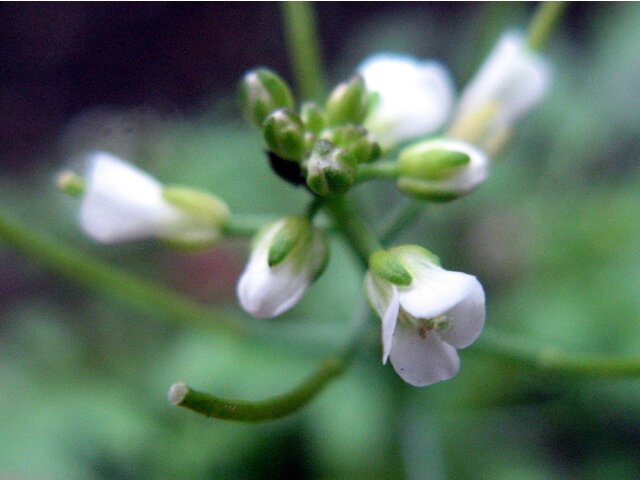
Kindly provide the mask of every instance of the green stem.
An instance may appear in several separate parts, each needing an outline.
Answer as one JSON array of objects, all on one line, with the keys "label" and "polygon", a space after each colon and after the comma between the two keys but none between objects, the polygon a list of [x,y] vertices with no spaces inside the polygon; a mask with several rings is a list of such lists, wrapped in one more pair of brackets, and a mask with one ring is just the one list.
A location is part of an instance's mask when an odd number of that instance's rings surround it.
[{"label": "green stem", "polygon": [[551,1],[540,3],[535,14],[530,23],[528,30],[528,43],[530,48],[534,50],[542,50],[549,39],[552,33],[559,21],[567,6],[567,2],[556,2]]},{"label": "green stem", "polygon": [[358,257],[363,267],[368,269],[368,263],[369,257],[373,252],[383,248],[379,241],[344,195],[331,196],[326,198],[325,205],[334,221],[336,227],[342,233],[349,243]]},{"label": "green stem", "polygon": [[424,205],[412,200],[407,200],[409,203],[399,208],[386,223],[386,224],[381,230],[380,239],[383,244],[387,244],[395,239],[395,238],[402,230],[415,221],[417,216],[424,211]]},{"label": "green stem", "polygon": [[362,164],[358,166],[358,172],[356,178],[356,183],[377,179],[396,179],[398,176],[397,163],[394,161],[381,161],[369,164]]},{"label": "green stem", "polygon": [[250,214],[243,215],[233,214],[228,221],[221,229],[222,235],[233,236],[252,236],[265,224],[274,220],[274,218],[270,216],[260,215],[248,215]]},{"label": "green stem", "polygon": [[342,374],[348,363],[349,357],[333,357],[324,361],[314,374],[307,379],[298,387],[288,393],[265,400],[252,402],[250,401],[226,399],[192,389],[181,383],[174,384],[169,391],[169,399],[175,404],[207,416],[221,419],[241,421],[261,421],[277,419],[292,414],[307,404],[333,379]]},{"label": "green stem", "polygon": [[582,354],[569,353],[554,347],[538,347],[516,336],[493,330],[486,329],[472,349],[510,362],[514,362],[529,368],[557,373],[587,376],[595,376],[611,378],[616,377],[640,377],[640,356],[626,357],[606,355]]},{"label": "green stem", "polygon": [[286,41],[298,87],[302,96],[306,99],[319,101],[325,93],[321,56],[313,5],[309,2],[286,1],[281,3],[282,14],[285,27]]},{"label": "green stem", "polygon": [[0,239],[9,246],[36,261],[43,267],[61,274],[84,287],[111,295],[113,298],[127,302],[143,310],[154,314],[160,319],[169,319],[178,324],[187,324],[210,327],[221,327],[226,330],[241,332],[246,331],[246,325],[235,318],[215,314],[211,308],[190,300],[171,290],[157,286],[130,274],[57,242],[25,227],[16,221],[0,216]]}]

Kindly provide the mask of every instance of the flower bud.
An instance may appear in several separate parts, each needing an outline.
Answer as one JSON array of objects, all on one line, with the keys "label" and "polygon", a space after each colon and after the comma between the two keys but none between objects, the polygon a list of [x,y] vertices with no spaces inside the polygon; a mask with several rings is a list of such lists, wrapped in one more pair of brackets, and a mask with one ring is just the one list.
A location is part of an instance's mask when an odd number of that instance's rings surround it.
[{"label": "flower bud", "polygon": [[336,145],[344,149],[356,159],[357,163],[365,163],[373,161],[380,158],[382,152],[374,137],[363,127],[352,125],[349,125],[332,129],[327,135],[329,140]]},{"label": "flower bud", "polygon": [[400,190],[409,195],[421,199],[439,201],[446,201],[455,199],[470,192],[488,176],[489,160],[485,153],[470,144],[455,140],[440,139],[417,143],[403,150],[400,154],[397,166],[399,175],[397,185]]},{"label": "flower bud", "polygon": [[261,68],[247,72],[240,83],[240,97],[241,107],[246,118],[259,128],[261,128],[264,121],[273,111],[283,108],[293,108],[294,102],[289,86],[282,78],[272,71],[264,68]]},{"label": "flower bud", "polygon": [[294,112],[287,109],[280,109],[270,114],[263,123],[263,135],[270,150],[283,159],[299,162],[303,157],[305,149],[305,130],[301,118]]},{"label": "flower bud", "polygon": [[274,317],[293,307],[299,300],[310,285],[315,281],[325,268],[328,258],[328,245],[324,234],[303,217],[287,217],[267,225],[259,232],[254,242],[252,254],[238,284],[237,291],[240,303],[245,310],[257,318],[265,318]]},{"label": "flower bud", "polygon": [[327,124],[331,126],[337,125],[352,124],[358,125],[363,122],[367,114],[368,104],[367,90],[363,79],[360,75],[356,75],[349,80],[338,85],[333,91],[327,101],[326,108],[326,116]]},{"label": "flower bud", "polygon": [[325,121],[324,114],[318,105],[313,102],[306,102],[301,106],[300,115],[307,131],[318,134],[325,128]]},{"label": "flower bud", "polygon": [[323,196],[334,193],[339,194],[347,192],[353,183],[357,172],[357,163],[354,157],[348,153],[343,149],[337,147],[327,140],[320,140],[313,149],[311,156],[307,162],[307,184],[310,189],[317,194]]},{"label": "flower bud", "polygon": [[73,197],[80,197],[84,192],[86,187],[85,182],[81,177],[71,170],[66,170],[59,174],[56,179],[56,184],[59,190]]}]

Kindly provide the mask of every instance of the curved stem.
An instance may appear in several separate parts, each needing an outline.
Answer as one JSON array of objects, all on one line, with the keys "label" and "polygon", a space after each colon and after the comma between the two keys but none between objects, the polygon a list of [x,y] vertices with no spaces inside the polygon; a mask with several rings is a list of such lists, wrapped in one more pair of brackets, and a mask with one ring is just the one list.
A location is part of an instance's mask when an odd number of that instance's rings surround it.
[{"label": "curved stem", "polygon": [[381,230],[380,239],[383,244],[393,241],[398,234],[405,228],[416,220],[417,216],[424,210],[424,205],[412,200],[407,200],[407,204],[401,206],[397,211],[392,214],[390,219],[385,222],[385,226]]},{"label": "curved stem", "polygon": [[320,49],[313,6],[310,2],[303,2],[287,1],[281,3],[282,12],[285,28],[287,46],[300,93],[306,99],[319,101],[325,92]]},{"label": "curved stem", "polygon": [[607,355],[579,354],[570,353],[554,347],[538,347],[516,336],[493,330],[487,329],[475,344],[473,350],[477,351],[531,368],[543,371],[586,376],[597,376],[610,378],[617,377],[640,377],[640,355],[629,357]]},{"label": "curved stem", "polygon": [[357,183],[375,179],[396,179],[398,176],[397,163],[394,161],[382,161],[369,164],[361,164],[358,166],[358,170],[355,182]]},{"label": "curved stem", "polygon": [[567,6],[567,2],[562,2],[549,1],[547,2],[541,2],[538,7],[535,14],[530,23],[528,30],[528,43],[530,48],[534,50],[542,50],[549,39],[554,29],[558,23]]},{"label": "curved stem", "polygon": [[325,205],[334,221],[337,228],[342,233],[349,243],[358,257],[363,267],[368,269],[368,261],[370,254],[383,248],[379,241],[350,203],[346,196],[341,195],[327,197],[325,201]]},{"label": "curved stem", "polygon": [[153,284],[57,242],[23,226],[19,222],[0,216],[0,239],[11,247],[36,261],[45,268],[55,271],[89,289],[106,293],[117,299],[122,300],[146,311],[154,313],[160,319],[169,319],[179,324],[187,323],[200,326],[219,327],[238,332],[247,331],[247,325],[235,318],[215,314],[210,307],[190,300],[176,292]]},{"label": "curved stem", "polygon": [[343,357],[331,357],[323,362],[314,374],[304,381],[300,386],[286,394],[261,401],[236,400],[223,398],[195,390],[181,383],[174,384],[170,389],[169,394],[170,401],[177,405],[207,416],[221,419],[241,421],[261,421],[277,419],[291,414],[303,407],[311,400],[333,379],[341,374],[346,368],[348,359]]}]

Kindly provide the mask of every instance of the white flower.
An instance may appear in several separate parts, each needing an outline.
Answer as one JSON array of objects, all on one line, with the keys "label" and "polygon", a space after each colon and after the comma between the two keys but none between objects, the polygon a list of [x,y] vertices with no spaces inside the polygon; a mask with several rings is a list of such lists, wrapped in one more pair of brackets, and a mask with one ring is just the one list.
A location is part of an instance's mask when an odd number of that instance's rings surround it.
[{"label": "white flower", "polygon": [[426,386],[452,377],[459,371],[459,359],[456,349],[467,347],[479,336],[485,322],[485,296],[482,286],[475,277],[464,273],[447,271],[438,266],[425,250],[416,246],[402,246],[388,251],[396,262],[410,274],[410,280],[399,286],[377,274],[372,266],[365,279],[365,286],[370,303],[382,320],[383,364],[389,357],[396,372],[408,383],[415,386]]},{"label": "white flower", "polygon": [[510,31],[503,34],[476,75],[470,82],[463,92],[457,107],[453,127],[449,133],[476,143],[488,150],[506,134],[516,120],[539,103],[548,89],[551,78],[551,67],[543,56],[529,48],[525,37],[517,31]]},{"label": "white flower", "polygon": [[180,188],[165,189],[159,181],[130,164],[106,152],[96,152],[89,157],[88,168],[80,213],[80,220],[83,230],[94,240],[104,243],[116,243],[145,238],[159,238],[184,242],[209,242],[215,240],[219,235],[218,227],[228,218],[228,212],[226,205],[216,198],[202,193]]},{"label": "white flower", "polygon": [[326,238],[322,232],[311,225],[308,220],[302,217],[287,217],[266,226],[258,234],[248,263],[238,282],[237,293],[241,306],[256,318],[269,318],[277,316],[293,307],[300,299],[307,288],[323,271],[328,258],[328,250]]},{"label": "white flower", "polygon": [[449,139],[438,139],[419,142],[404,149],[399,155],[397,167],[399,172],[398,183],[398,188],[409,195],[422,199],[433,200],[451,200],[469,193],[487,178],[489,171],[490,164],[488,156],[481,150],[470,144],[462,141]]},{"label": "white flower", "polygon": [[365,81],[368,92],[373,96],[373,107],[365,122],[365,127],[372,132],[383,149],[387,149],[403,141],[429,134],[439,129],[447,119],[453,102],[454,90],[452,81],[446,68],[436,61],[420,61],[409,56],[389,54],[377,54],[366,59],[358,69]]}]

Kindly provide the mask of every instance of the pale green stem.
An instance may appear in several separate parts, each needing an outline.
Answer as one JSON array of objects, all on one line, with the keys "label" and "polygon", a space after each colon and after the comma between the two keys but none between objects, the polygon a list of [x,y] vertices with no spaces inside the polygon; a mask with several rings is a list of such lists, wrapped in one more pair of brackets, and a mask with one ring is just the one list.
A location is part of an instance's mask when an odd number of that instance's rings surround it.
[{"label": "pale green stem", "polygon": [[567,6],[567,2],[554,2],[550,1],[540,3],[535,14],[530,23],[528,30],[528,44],[531,49],[536,50],[542,50],[545,46],[555,28],[564,12]]},{"label": "pale green stem", "polygon": [[220,327],[224,329],[244,333],[249,325],[234,318],[215,313],[212,308],[190,300],[171,290],[153,284],[59,243],[16,222],[0,215],[0,239],[14,249],[26,255],[43,267],[56,272],[76,282],[82,286],[96,291],[105,293],[116,299],[124,301],[145,311],[155,314],[157,319],[169,319],[180,325],[187,324],[210,328]]},{"label": "pale green stem", "polygon": [[409,225],[415,221],[419,214],[424,211],[424,205],[414,200],[407,200],[408,203],[399,208],[386,223],[384,227],[381,230],[379,237],[383,244],[387,244],[395,239],[396,236]]},{"label": "pale green stem", "polygon": [[292,64],[298,87],[302,97],[307,100],[321,100],[325,92],[321,55],[313,4],[309,2],[286,1],[281,3],[282,12],[285,29],[287,47]]},{"label": "pale green stem", "polygon": [[397,167],[397,162],[393,161],[382,161],[369,164],[361,164],[358,166],[358,170],[355,182],[358,183],[376,179],[396,179],[399,174]]},{"label": "pale green stem", "polygon": [[221,234],[229,236],[252,236],[258,232],[265,224],[275,220],[275,217],[266,215],[238,214],[233,214],[225,225],[221,229]]},{"label": "pale green stem", "polygon": [[178,405],[210,417],[228,420],[253,422],[277,419],[292,414],[307,404],[332,380],[344,372],[352,355],[331,357],[324,361],[313,375],[308,378],[298,387],[283,395],[260,401],[233,400],[219,397],[192,389],[183,384],[176,384],[171,387],[169,394],[169,400]]},{"label": "pale green stem", "polygon": [[620,356],[592,354],[580,354],[570,353],[551,346],[540,347],[532,344],[528,341],[519,337],[490,329],[486,329],[473,347],[473,351],[478,351],[527,367],[541,371],[582,376],[594,376],[610,378],[635,377],[640,377],[640,355],[624,357]]},{"label": "pale green stem", "polygon": [[383,248],[379,241],[345,195],[328,196],[325,201],[325,205],[337,228],[348,242],[359,259],[363,268],[367,269],[370,255],[374,252]]}]

